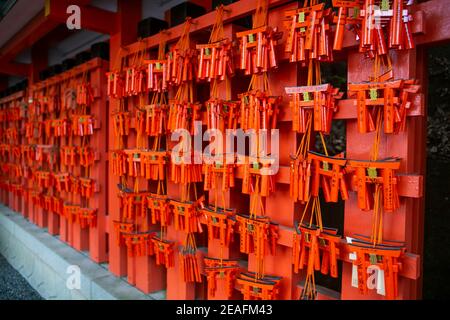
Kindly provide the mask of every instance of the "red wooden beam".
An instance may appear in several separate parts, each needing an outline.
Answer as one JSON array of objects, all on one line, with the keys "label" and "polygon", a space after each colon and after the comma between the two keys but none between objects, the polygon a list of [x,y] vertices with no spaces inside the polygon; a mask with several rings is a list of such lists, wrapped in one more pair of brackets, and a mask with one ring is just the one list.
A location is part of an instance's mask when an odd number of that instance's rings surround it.
[{"label": "red wooden beam", "polygon": [[[29,75],[31,68],[18,64],[9,65],[10,62],[22,51],[30,47],[56,28],[60,23],[46,16],[44,8],[33,18],[0,49],[0,71],[12,75]],[[84,5],[89,4],[92,0],[79,0],[71,3],[73,4]],[[97,20],[97,16],[93,17],[89,12],[85,20]]]},{"label": "red wooden beam", "polygon": [[[414,41],[417,45],[438,43],[450,40],[450,34],[449,30],[450,26],[450,8],[448,0],[434,0],[421,3],[414,7],[414,12],[423,11],[423,16],[416,19],[423,19],[423,25],[424,23],[423,31],[414,38]],[[419,24],[419,21],[415,22]]]},{"label": "red wooden beam", "polygon": [[[340,120],[357,119],[357,110],[356,99],[343,99],[338,101],[338,111],[334,114],[333,119]],[[423,93],[419,93],[414,95],[411,107],[407,111],[407,117],[420,116],[425,116],[425,97]],[[280,113],[279,120],[281,122],[288,121],[292,121],[292,116],[291,109],[285,106]],[[292,98],[286,97],[287,102]]]},{"label": "red wooden beam", "polygon": [[29,47],[35,43],[56,27],[58,23],[47,18],[44,14],[44,10],[43,10],[37,15],[25,26],[10,40],[0,49],[0,64],[9,61],[15,58],[15,56],[25,49]]},{"label": "red wooden beam", "polygon": [[28,64],[19,63],[13,62],[9,62],[0,60],[0,73],[11,75],[27,76],[29,74],[30,70],[30,65]]},{"label": "red wooden beam", "polygon": [[[398,187],[398,192],[401,197],[420,198],[423,194],[423,176],[414,174],[399,174],[398,177],[399,182]],[[276,183],[283,184],[290,184],[290,169],[288,166],[284,166],[280,165],[278,173],[274,177]],[[241,179],[243,178],[243,168],[238,168],[236,172],[236,178]],[[351,190],[356,191],[355,183],[352,183]]]},{"label": "red wooden beam", "polygon": [[[224,25],[230,23],[234,20],[238,19],[251,14],[256,10],[255,0],[242,0],[225,6],[226,10],[224,14],[223,21]],[[150,48],[158,46],[160,41],[160,36],[158,34],[145,38],[140,42],[136,42],[127,46],[124,51],[123,56],[127,56],[132,55],[138,51],[142,50],[142,42],[144,42],[146,48]],[[208,13],[198,18],[192,19],[193,23],[190,29],[191,33],[194,33],[211,27],[215,24],[216,14],[215,10]],[[184,26],[185,25],[181,24],[169,29],[166,35],[167,42],[171,42],[177,40],[182,33]],[[290,1],[288,0],[269,0],[269,8],[271,8],[282,5]]]},{"label": "red wooden beam", "polygon": [[[75,4],[80,5],[81,17],[81,28],[105,34],[112,34],[117,32],[117,16],[115,13],[95,7],[81,4],[91,1],[75,2]],[[67,6],[73,5],[75,1],[59,0],[49,0],[46,9],[47,18],[59,23],[65,23],[70,15],[67,12]]]},{"label": "red wooden beam", "polygon": [[[416,44],[426,44],[450,40],[450,35],[445,31],[449,29],[445,26],[450,26],[450,14],[448,5],[445,0],[434,0],[415,5],[412,10],[414,19],[413,31]],[[253,13],[255,9],[255,5],[253,0],[242,0],[226,6],[224,18],[224,25],[242,17]],[[215,21],[215,12],[213,11],[193,20],[194,24],[191,27],[191,32],[196,32],[207,29],[213,25]],[[182,32],[183,24],[182,24],[169,29],[167,35],[167,41],[169,42],[177,40]],[[357,46],[357,44],[354,33],[350,31],[346,31],[344,35],[344,48],[349,48]],[[143,39],[146,48],[151,48],[159,45],[159,34]],[[137,42],[126,47],[124,56],[131,55],[142,49],[142,42]],[[284,4],[290,1],[282,0],[270,0],[268,6],[272,8]],[[440,20],[439,24],[433,23]]]},{"label": "red wooden beam", "polygon": [[[83,74],[93,70],[102,66],[103,62],[100,58],[94,58],[81,65],[76,66],[69,70],[65,72],[51,77],[43,81],[38,82],[33,85],[33,90],[37,90],[41,89],[46,86],[50,86],[62,81],[69,80],[67,79],[75,78]],[[94,93],[94,97],[98,97],[98,93]]]},{"label": "red wooden beam", "polygon": [[5,104],[12,101],[21,99],[22,98],[25,96],[25,91],[19,91],[17,92],[12,94],[8,96],[1,99],[0,100],[0,104]]},{"label": "red wooden beam", "polygon": [[[410,253],[406,253],[403,259],[403,268],[399,274],[403,277],[410,279],[418,279],[421,274],[420,260],[420,256],[415,254]],[[279,230],[279,235],[278,244],[291,248],[292,248],[293,244],[293,233],[296,231],[292,228],[280,225]],[[350,262],[349,257],[350,251],[347,244],[346,239],[341,239],[339,246],[340,251],[338,259],[346,262]]]},{"label": "red wooden beam", "polygon": [[[356,99],[343,99],[338,102],[338,108],[339,106],[338,112],[334,115],[334,119],[344,120],[345,119],[357,119],[357,114]],[[425,114],[425,110],[424,94],[420,93],[414,96],[413,102],[411,106],[407,111],[407,116],[422,116]],[[289,113],[289,119],[282,119],[285,120],[292,120]]]}]

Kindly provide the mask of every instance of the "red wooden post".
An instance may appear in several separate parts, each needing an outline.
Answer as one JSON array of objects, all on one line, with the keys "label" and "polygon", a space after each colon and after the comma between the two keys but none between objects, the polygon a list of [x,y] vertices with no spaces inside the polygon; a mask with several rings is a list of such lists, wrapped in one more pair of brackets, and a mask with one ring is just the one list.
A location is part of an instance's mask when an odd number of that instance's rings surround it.
[{"label": "red wooden post", "polygon": [[[110,42],[110,70],[120,67],[121,48],[137,40],[137,21],[141,20],[141,0],[131,1],[120,0],[118,3],[118,10],[117,14],[118,24],[117,28],[118,32],[111,35]],[[120,219],[120,203],[117,194],[117,185],[120,179],[112,174],[112,167],[109,165],[108,186],[109,231],[109,241],[110,245],[109,258],[109,270],[114,274],[118,276],[123,276],[127,274],[127,260],[125,248],[114,245],[116,242],[116,237],[114,232],[113,221]],[[116,99],[109,99],[109,128],[113,128],[112,116],[112,112],[117,109],[119,101]],[[109,134],[108,146],[110,151],[116,149],[117,142],[113,134]]]},{"label": "red wooden post", "polygon": [[48,230],[49,234],[54,235],[58,235],[59,233],[59,216],[56,214],[52,212],[47,212],[48,218]]},{"label": "red wooden post", "polygon": [[92,165],[91,173],[91,177],[98,184],[100,189],[98,193],[94,193],[89,202],[89,207],[97,209],[96,227],[89,227],[89,251],[91,259],[98,263],[106,262],[108,260],[107,251],[107,235],[106,231],[107,215],[107,180],[106,178],[108,170],[107,164],[108,136],[107,126],[108,116],[108,105],[106,99],[106,79],[105,74],[108,69],[107,61],[98,61],[99,65],[90,72],[90,83],[93,90],[95,100],[91,108],[91,113],[95,119],[100,122],[101,127],[100,130],[96,130],[91,138],[90,146],[98,156],[99,160]]},{"label": "red wooden post", "polygon": [[[402,159],[400,173],[406,174],[415,173],[414,169],[418,167],[418,163],[423,164],[424,153],[418,153],[414,142],[425,134],[423,127],[419,128],[415,127],[411,118],[407,118],[407,130],[396,135],[387,135],[382,132],[379,159],[391,156],[397,156]],[[414,247],[412,237],[413,229],[410,224],[411,221],[417,221],[423,214],[417,205],[423,202],[423,198],[414,199],[401,197],[399,209],[392,213],[384,213],[383,220],[383,239],[406,241],[408,252],[417,252]],[[345,204],[345,215],[344,234],[350,236],[354,234],[366,234],[371,229],[372,217],[371,213],[361,211],[358,207],[355,193],[350,193],[350,197]],[[370,159],[370,151],[375,133],[363,134],[358,133],[356,120],[347,120],[347,157],[353,159]],[[412,50],[405,52],[393,52],[393,70],[395,79],[407,79],[416,77],[415,71],[416,63],[416,50]],[[372,71],[372,61],[365,59],[362,54],[350,52],[348,56],[348,82],[366,81]],[[352,265],[344,262],[342,277],[342,299],[380,299],[383,297],[370,290],[369,296],[364,296],[359,293],[357,288],[351,286]],[[415,299],[418,293],[410,289],[414,281],[403,278],[399,278],[399,299]],[[408,188],[418,188],[418,185],[409,185]]]},{"label": "red wooden post", "polygon": [[[48,66],[48,62],[47,55],[42,52],[47,52],[48,48],[43,42],[37,42],[31,49],[31,53],[32,63],[31,72],[29,76],[29,81],[30,85],[38,81],[39,81],[39,72],[43,70]],[[43,227],[47,227],[47,213],[41,208],[37,208],[35,207],[33,211],[34,213],[34,217],[33,222],[37,224],[38,226]],[[44,142],[42,136],[39,140],[40,144]]]},{"label": "red wooden post", "polygon": [[[215,239],[208,241],[207,252],[207,256],[211,258],[221,259],[235,259],[239,257],[239,251],[234,244],[238,243],[238,235],[233,233],[234,240],[228,248],[221,248],[220,239]],[[226,292],[225,279],[220,279],[220,277],[216,277],[217,287],[214,297],[208,292],[207,297],[208,300],[229,300],[228,293]],[[232,196],[237,194],[238,196],[241,195],[238,185],[224,194],[225,204],[226,208],[230,208],[237,209],[240,213],[242,204],[237,201],[232,201]],[[231,40],[237,31],[239,31],[243,28],[233,24],[224,25],[224,37]],[[227,87],[225,81],[221,81],[218,85],[217,89],[218,93],[218,98],[225,100],[227,99]],[[214,203],[216,199],[216,192],[212,189],[209,193],[209,203]],[[231,97],[235,97],[237,94],[237,87],[230,85]],[[226,146],[225,135],[224,138],[224,151],[225,153]],[[231,83],[238,79],[234,77],[230,79]],[[218,202],[220,204],[220,200],[223,197],[219,197]],[[218,194],[223,193],[219,189]],[[223,132],[224,136],[227,132]],[[234,296],[236,296],[236,292],[234,292]]]},{"label": "red wooden post", "polygon": [[[173,222],[167,229],[167,240],[174,241],[175,243],[175,267],[167,269],[167,279],[166,298],[170,300],[183,300],[187,299],[190,300],[195,299],[195,283],[185,283],[180,270],[180,261],[178,251],[182,243],[184,243],[186,234],[181,231],[176,231]],[[180,199],[180,184],[175,184],[168,179],[167,190],[168,197],[172,199]],[[171,150],[176,143],[170,141],[170,134],[168,140],[168,150]]]},{"label": "red wooden post", "polygon": [[[269,73],[270,87],[274,96],[283,96],[282,104],[280,108],[279,120],[277,128],[279,129],[280,156],[279,163],[280,166],[289,166],[289,154],[295,154],[297,142],[296,134],[292,132],[290,120],[285,116],[289,109],[289,102],[290,98],[286,94],[284,88],[290,86],[294,86],[298,85],[297,75],[299,71],[297,65],[284,60],[279,65],[278,70]],[[277,244],[275,256],[269,255],[264,258],[264,270],[266,275],[275,275],[282,276],[279,299],[295,299],[299,276],[293,272],[292,265],[292,249],[283,245]],[[293,228],[296,214],[295,205],[289,194],[289,185],[284,183],[276,183],[276,192],[271,194],[265,199],[266,207],[266,214],[272,221],[281,225]],[[282,26],[282,20],[286,10],[298,8],[297,4],[293,3],[269,12],[269,25],[274,26]],[[255,257],[252,253],[249,257],[249,271],[256,271],[255,266]],[[283,44],[287,36],[285,31],[283,37],[279,42]],[[279,59],[284,58],[280,50],[277,51]]]},{"label": "red wooden post", "polygon": [[[157,266],[156,263],[155,257],[149,256],[139,256],[137,257],[127,257],[128,261],[128,278],[129,282],[134,284],[137,288],[146,293],[158,291],[164,289],[165,285],[165,274],[163,266]],[[127,143],[128,148],[133,148],[137,146],[137,136],[136,131],[131,131]],[[139,100],[134,97],[129,97],[128,111],[136,110],[136,106],[138,106]],[[148,190],[149,186],[149,182],[143,178],[138,178],[139,190]],[[148,227],[150,224],[150,218],[148,210],[145,218],[145,222]],[[155,226],[150,230],[154,231],[158,231],[159,228]],[[145,147],[148,150],[148,138]]]},{"label": "red wooden post", "polygon": [[[72,217],[72,222],[69,222],[69,240],[71,246],[79,251],[87,251],[89,248],[89,232],[87,228],[82,228],[80,224],[75,217]],[[71,194],[73,204],[81,205],[81,200],[82,198],[80,194]],[[82,146],[82,137],[74,136],[72,140],[72,146]],[[81,177],[81,166],[75,164],[72,174],[76,177]],[[81,75],[77,75],[77,81],[81,82]],[[97,130],[94,130],[94,135],[97,134]]]}]

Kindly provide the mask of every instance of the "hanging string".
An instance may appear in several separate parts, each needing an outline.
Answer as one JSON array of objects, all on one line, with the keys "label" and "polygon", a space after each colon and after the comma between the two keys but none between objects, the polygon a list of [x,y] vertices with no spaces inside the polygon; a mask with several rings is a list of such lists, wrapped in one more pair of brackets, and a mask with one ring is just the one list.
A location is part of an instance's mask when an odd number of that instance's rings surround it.
[{"label": "hanging string", "polygon": [[183,31],[179,40],[176,45],[176,46],[179,50],[183,52],[190,48],[190,39],[189,35],[190,31],[190,28],[192,24],[192,19],[188,18],[187,18],[183,28]]},{"label": "hanging string", "polygon": [[216,17],[215,22],[212,28],[212,29],[208,43],[212,43],[217,42],[224,39],[223,17],[224,11],[224,7],[225,6],[221,5],[216,8]]},{"label": "hanging string", "polygon": [[375,187],[374,198],[374,211],[373,215],[372,224],[371,241],[374,246],[382,242],[383,229],[382,226],[383,215],[382,194],[382,185],[376,183]]},{"label": "hanging string", "polygon": [[[193,85],[192,81],[186,81],[181,84],[178,89],[174,100],[181,101],[185,101],[193,103],[194,102]],[[184,25],[182,34],[180,38],[175,47],[181,52],[184,53],[190,48],[190,39],[189,34],[192,21],[190,18],[186,20]]]},{"label": "hanging string", "polygon": [[[378,244],[382,241],[383,227],[382,229],[383,213],[383,198],[382,185],[378,183],[375,183],[374,198],[374,205],[372,223],[371,241],[374,246]],[[373,82],[378,82],[387,80],[387,78],[391,77],[392,69],[392,62],[389,54],[380,56],[376,51],[373,66],[373,76],[371,80]],[[376,127],[374,139],[370,152],[370,157],[371,161],[376,161],[379,156],[379,151],[381,142],[383,115],[383,110],[379,106],[375,111]]]},{"label": "hanging string", "polygon": [[113,64],[112,70],[122,70],[123,60],[123,48],[124,47],[120,46],[118,51],[115,57]]},{"label": "hanging string", "polygon": [[[224,39],[223,18],[224,11],[224,7],[225,6],[221,5],[216,8],[216,17],[215,22],[212,29],[208,44],[216,43]],[[220,81],[216,76],[212,82],[210,89],[210,97],[214,99],[219,99],[219,94],[218,85]],[[227,73],[225,73],[225,83],[226,99],[231,101],[231,88],[229,84],[229,77]],[[214,189],[214,212],[218,211],[219,192],[218,188],[218,184],[216,182]],[[224,185],[223,181],[226,179],[226,175],[216,172],[212,172],[214,181],[220,180],[219,175],[221,175],[222,183],[219,185]],[[220,261],[219,266],[222,267],[223,265],[223,260],[224,244],[221,244],[220,249],[220,253],[219,257]],[[226,209],[225,193],[221,191],[222,208]]]}]

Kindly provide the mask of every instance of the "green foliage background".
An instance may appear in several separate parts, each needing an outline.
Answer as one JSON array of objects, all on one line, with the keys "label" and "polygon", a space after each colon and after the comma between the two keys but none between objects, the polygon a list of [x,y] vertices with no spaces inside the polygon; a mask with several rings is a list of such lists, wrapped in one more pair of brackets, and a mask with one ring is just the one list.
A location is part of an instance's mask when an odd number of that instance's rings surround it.
[{"label": "green foliage background", "polygon": [[424,254],[423,261],[423,299],[449,299],[450,275],[449,276],[450,255],[448,251],[450,244],[450,153],[450,87],[449,83],[450,77],[450,45],[433,47],[428,49],[428,99],[427,110],[428,114],[427,155],[427,164],[425,196]]},{"label": "green foliage background", "polygon": [[450,145],[449,141],[450,137],[450,87],[449,83],[450,79],[450,45],[434,47],[429,49],[429,84],[428,107],[428,134],[427,145],[429,158],[439,160],[446,162],[450,161]]}]

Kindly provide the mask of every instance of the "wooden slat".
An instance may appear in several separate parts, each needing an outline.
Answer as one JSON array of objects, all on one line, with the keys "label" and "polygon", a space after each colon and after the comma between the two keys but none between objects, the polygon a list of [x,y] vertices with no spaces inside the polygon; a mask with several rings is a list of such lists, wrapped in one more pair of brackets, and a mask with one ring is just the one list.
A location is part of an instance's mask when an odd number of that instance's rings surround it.
[{"label": "wooden slat", "polygon": [[25,95],[25,91],[19,91],[6,97],[0,99],[0,104],[5,104],[10,102],[16,100],[22,99]]},{"label": "wooden slat", "polygon": [[[242,0],[226,6],[223,20],[224,25],[250,14],[251,14],[256,10],[255,0]],[[158,46],[160,42],[160,35],[158,34],[143,39],[139,42],[137,42],[123,48],[122,56],[130,56],[143,49],[143,45],[146,49]],[[215,24],[216,14],[214,10],[198,18],[192,19],[193,23],[190,30],[191,34],[211,27]],[[165,34],[167,42],[172,42],[178,39],[182,33],[185,24],[181,24],[167,30]],[[289,2],[288,0],[269,0],[269,7],[272,8]]]},{"label": "wooden slat", "polygon": [[[398,174],[399,181],[398,192],[400,196],[405,197],[420,198],[423,194],[423,176],[419,175],[411,174]],[[278,173],[274,176],[276,183],[286,184],[290,184],[290,170],[288,166],[280,166]],[[240,166],[236,172],[236,178],[243,179],[243,170]],[[356,185],[357,184],[353,183],[350,189],[356,191]]]},{"label": "wooden slat", "polygon": [[[398,180],[398,191],[399,195],[403,197],[416,198],[421,198],[423,195],[423,175],[405,174],[397,174]],[[351,184],[350,189],[354,191],[358,191],[357,190],[356,176],[354,176]]]},{"label": "wooden slat", "polygon": [[[39,90],[47,86],[50,86],[63,81],[80,76],[84,73],[86,73],[92,70],[102,66],[103,60],[99,58],[95,58],[86,62],[60,74],[51,77],[43,81],[33,84],[32,90]],[[97,93],[96,98],[99,92],[97,88]]]},{"label": "wooden slat", "polygon": [[[343,99],[338,102],[338,111],[334,115],[334,119],[340,120],[353,119],[357,119],[356,104],[356,99]],[[425,114],[424,105],[425,107],[424,96],[422,93],[414,95],[413,102],[411,106],[407,111],[407,116],[422,116]]]},{"label": "wooden slat", "polygon": [[[420,256],[416,255],[417,254],[406,253],[403,260],[403,266],[402,270],[399,275],[406,278],[415,280],[419,278],[421,274],[420,261]],[[287,247],[292,248],[293,244],[293,236],[295,229],[284,226],[279,226],[279,234],[278,245],[286,246]],[[349,256],[350,251],[345,239],[341,239],[339,247],[340,251],[338,259],[346,262],[350,263]]]}]

